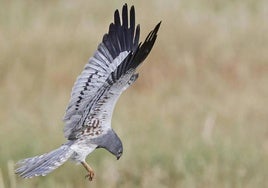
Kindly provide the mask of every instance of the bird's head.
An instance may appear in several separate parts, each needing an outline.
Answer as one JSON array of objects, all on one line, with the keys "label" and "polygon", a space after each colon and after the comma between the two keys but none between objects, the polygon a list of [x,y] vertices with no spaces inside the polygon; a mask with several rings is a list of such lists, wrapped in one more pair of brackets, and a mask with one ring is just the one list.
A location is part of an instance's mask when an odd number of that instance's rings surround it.
[{"label": "bird's head", "polygon": [[111,129],[112,130],[107,131],[107,133],[100,137],[93,140],[92,140],[98,147],[96,148],[104,148],[114,155],[117,159],[118,160],[122,156],[123,152],[123,148],[122,143],[120,139],[115,132]]},{"label": "bird's head", "polygon": [[117,159],[118,160],[119,160],[123,153],[123,148],[122,143],[120,139],[114,131],[113,132],[110,136],[110,140],[107,145],[106,148],[109,152],[113,154]]}]

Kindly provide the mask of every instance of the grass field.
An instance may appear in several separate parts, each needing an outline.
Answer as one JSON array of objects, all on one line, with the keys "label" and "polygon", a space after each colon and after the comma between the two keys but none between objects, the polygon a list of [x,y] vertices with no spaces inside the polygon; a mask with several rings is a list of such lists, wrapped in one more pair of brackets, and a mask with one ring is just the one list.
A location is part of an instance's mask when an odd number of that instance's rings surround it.
[{"label": "grass field", "polygon": [[113,18],[114,10],[122,7],[125,1],[113,3],[112,1],[13,1],[1,0],[0,5],[0,160],[0,187],[6,188],[89,187],[137,187],[228,188],[268,188],[268,31],[268,1],[262,0],[213,0],[192,0],[170,1],[150,0],[143,2],[127,1],[129,5],[136,4],[137,21],[141,24],[142,39],[162,19],[162,25],[159,32],[159,37],[152,52],[144,64],[139,70],[140,76],[137,82],[122,95],[116,107],[112,123],[114,128],[123,141],[125,151],[119,162],[109,153],[103,150],[96,151],[86,159],[95,170],[96,176],[93,182],[89,182],[83,177],[86,173],[82,166],[69,162],[47,176],[24,180],[15,176],[12,169],[17,160],[50,151],[65,142],[62,131],[64,125],[62,120],[73,83],[98,44]]}]

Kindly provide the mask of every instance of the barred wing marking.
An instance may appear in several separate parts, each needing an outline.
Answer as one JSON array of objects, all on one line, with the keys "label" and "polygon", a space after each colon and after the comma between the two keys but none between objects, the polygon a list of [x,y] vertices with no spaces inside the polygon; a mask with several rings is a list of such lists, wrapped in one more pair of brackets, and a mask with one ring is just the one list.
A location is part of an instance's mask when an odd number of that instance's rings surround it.
[{"label": "barred wing marking", "polygon": [[99,88],[104,85],[106,80],[110,73],[116,69],[116,68],[123,60],[128,54],[127,50],[126,52],[121,52],[117,58],[111,63],[109,69],[103,70],[102,68],[104,67],[96,66],[95,64],[98,60],[94,61],[90,59],[88,64],[86,64],[86,65],[80,76],[78,77],[76,82],[72,90],[71,99],[65,115],[64,120],[68,120],[72,115],[80,115],[84,113],[79,109],[84,109],[85,105],[92,99],[97,92]]}]

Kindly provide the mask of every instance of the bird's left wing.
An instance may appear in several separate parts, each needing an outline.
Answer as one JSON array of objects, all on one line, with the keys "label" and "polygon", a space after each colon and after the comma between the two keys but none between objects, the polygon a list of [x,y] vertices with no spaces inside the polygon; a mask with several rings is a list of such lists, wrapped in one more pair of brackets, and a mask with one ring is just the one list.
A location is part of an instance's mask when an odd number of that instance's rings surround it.
[{"label": "bird's left wing", "polygon": [[83,115],[87,105],[89,105],[96,96],[100,89],[106,82],[106,81],[109,76],[131,52],[137,49],[140,33],[139,24],[136,28],[135,23],[135,11],[134,7],[131,7],[130,14],[130,24],[128,24],[129,20],[128,15],[128,9],[126,3],[122,10],[122,25],[121,22],[119,12],[118,10],[115,11],[114,16],[114,23],[110,23],[109,31],[103,37],[102,41],[99,45],[97,50],[85,66],[83,71],[77,79],[72,89],[71,96],[69,103],[67,107],[65,115],[63,119],[66,125],[64,129],[65,137],[69,138],[68,137],[74,129],[77,129],[77,125],[81,123],[82,114]]},{"label": "bird's left wing", "polygon": [[96,116],[97,111],[106,114],[110,117],[115,103],[124,88],[127,87],[129,81],[135,78],[134,72],[138,65],[146,58],[155,42],[160,23],[150,33],[143,44],[139,43],[140,27],[135,25],[135,11],[133,5],[130,10],[130,24],[128,24],[128,11],[126,3],[122,9],[122,25],[118,10],[115,11],[114,18],[114,23],[110,23],[109,32],[104,35],[102,43],[99,46],[93,57],[89,60],[80,76],[79,76],[72,90],[70,103],[67,108],[64,120],[66,124],[64,129],[65,137],[70,138],[76,135],[76,133],[84,129],[84,127],[90,119],[89,117]]}]

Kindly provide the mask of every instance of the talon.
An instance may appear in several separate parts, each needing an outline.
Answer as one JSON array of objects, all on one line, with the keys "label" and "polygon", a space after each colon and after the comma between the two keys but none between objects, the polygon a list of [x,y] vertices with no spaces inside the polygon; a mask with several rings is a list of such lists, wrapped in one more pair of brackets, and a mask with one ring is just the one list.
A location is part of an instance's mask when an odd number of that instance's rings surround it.
[{"label": "talon", "polygon": [[85,177],[86,179],[87,177],[89,181],[92,181],[94,176],[94,172],[92,171],[88,173]]}]

